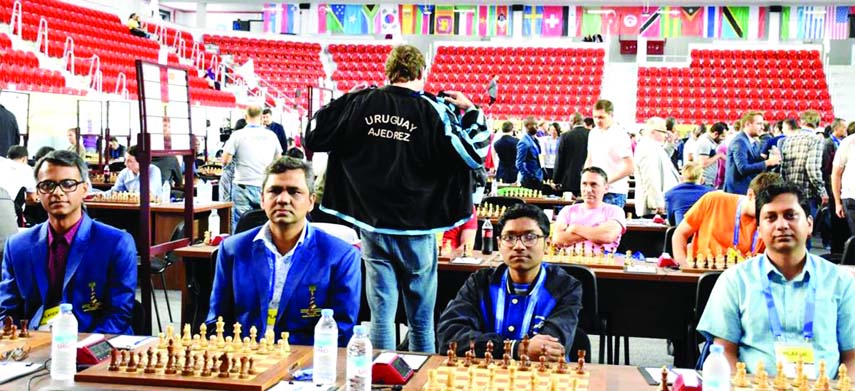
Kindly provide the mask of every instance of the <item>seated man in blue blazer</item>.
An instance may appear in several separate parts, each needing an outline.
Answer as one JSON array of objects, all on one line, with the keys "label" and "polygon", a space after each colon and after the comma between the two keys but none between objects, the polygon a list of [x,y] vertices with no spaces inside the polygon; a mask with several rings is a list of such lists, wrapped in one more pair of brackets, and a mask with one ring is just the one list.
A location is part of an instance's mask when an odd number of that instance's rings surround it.
[{"label": "seated man in blue blazer", "polygon": [[242,324],[244,331],[256,326],[259,336],[263,336],[269,327],[273,327],[277,340],[284,331],[290,332],[289,343],[301,345],[313,345],[314,328],[319,320],[322,307],[333,309],[339,332],[339,346],[347,346],[359,311],[361,292],[361,277],[360,254],[353,246],[314,227],[306,219],[307,213],[313,209],[315,197],[312,191],[314,177],[309,163],[289,157],[281,157],[267,168],[262,186],[261,203],[269,221],[262,226],[230,237],[220,245],[208,315],[208,331],[222,316],[227,336],[231,333],[235,322]]},{"label": "seated man in blue blazer", "polygon": [[89,189],[86,164],[76,153],[67,151],[52,151],[36,164],[37,191],[41,204],[48,214],[48,221],[9,238],[5,246],[0,284],[0,320],[10,315],[16,322],[21,319],[29,320],[29,329],[46,329],[56,314],[60,303],[71,303],[80,332],[116,334],[132,334],[131,321],[137,278],[136,247],[133,239],[128,233],[92,220],[82,210],[83,200]]}]

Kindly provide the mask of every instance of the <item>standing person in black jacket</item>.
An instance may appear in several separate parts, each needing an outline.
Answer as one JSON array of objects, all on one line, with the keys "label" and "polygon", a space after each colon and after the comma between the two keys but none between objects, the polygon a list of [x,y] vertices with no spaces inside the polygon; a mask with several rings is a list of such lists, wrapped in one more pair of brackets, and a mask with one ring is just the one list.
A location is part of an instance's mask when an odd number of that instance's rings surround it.
[{"label": "standing person in black jacket", "polygon": [[590,129],[586,126],[583,118],[581,114],[577,112],[573,115],[572,122],[572,130],[564,133],[560,136],[557,155],[554,167],[554,174],[553,178],[556,185],[560,187],[561,191],[572,192],[575,196],[579,196],[581,192],[580,186],[581,180],[581,173],[587,156],[588,136]]},{"label": "standing person in black jacket", "polygon": [[12,146],[17,145],[19,141],[19,129],[15,115],[9,111],[0,103],[0,156],[6,156],[9,148]]},{"label": "standing person in black jacket", "polygon": [[437,285],[436,234],[463,224],[472,216],[473,170],[482,167],[489,144],[489,136],[483,113],[461,92],[447,91],[438,98],[423,92],[425,76],[425,60],[421,52],[413,46],[402,45],[393,49],[385,64],[388,86],[353,91],[333,101],[315,114],[314,127],[307,132],[305,142],[309,150],[329,153],[324,193],[320,209],[353,224],[360,230],[366,270],[366,291],[371,314],[371,340],[377,349],[395,349],[394,324],[400,285],[407,314],[410,351],[435,352],[434,311]]},{"label": "standing person in black jacket", "polygon": [[288,140],[285,133],[284,127],[280,124],[274,121],[273,120],[272,110],[269,108],[265,108],[262,112],[262,124],[276,135],[283,153],[289,150]]},{"label": "standing person in black jacket", "polygon": [[516,160],[517,146],[519,140],[513,134],[513,123],[509,121],[505,121],[502,125],[502,136],[494,143],[493,147],[498,158],[498,162],[496,174],[496,179],[504,183],[513,183],[517,182],[517,176],[518,172],[515,164]]}]

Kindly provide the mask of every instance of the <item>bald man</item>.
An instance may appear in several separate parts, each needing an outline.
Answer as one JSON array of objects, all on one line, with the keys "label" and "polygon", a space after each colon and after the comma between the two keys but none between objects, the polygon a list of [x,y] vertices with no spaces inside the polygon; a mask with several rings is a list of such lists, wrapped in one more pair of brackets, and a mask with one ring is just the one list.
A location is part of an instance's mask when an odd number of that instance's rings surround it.
[{"label": "bald man", "polygon": [[665,140],[668,134],[664,119],[659,117],[651,117],[646,123],[639,141],[636,147],[634,156],[636,179],[635,204],[636,216],[647,217],[657,214],[664,215],[666,207],[664,194],[679,183],[679,175],[671,162],[670,158],[664,147]]}]

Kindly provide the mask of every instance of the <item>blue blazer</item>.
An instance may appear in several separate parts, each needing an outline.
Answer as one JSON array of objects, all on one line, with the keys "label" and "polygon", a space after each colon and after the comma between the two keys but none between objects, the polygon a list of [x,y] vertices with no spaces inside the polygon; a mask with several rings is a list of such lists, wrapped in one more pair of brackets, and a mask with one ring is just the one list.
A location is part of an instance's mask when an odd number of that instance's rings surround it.
[{"label": "blue blazer", "polygon": [[751,181],[756,175],[765,170],[766,166],[764,160],[760,154],[759,148],[755,148],[749,138],[744,131],[740,131],[729,144],[727,152],[727,163],[725,175],[724,191],[735,194],[745,194]]},{"label": "blue blazer", "polygon": [[284,127],[280,124],[275,122],[271,122],[267,128],[273,132],[277,136],[282,150],[283,156],[287,150],[288,146],[287,138],[285,132]]},{"label": "blue blazer", "polygon": [[515,183],[517,180],[517,172],[515,164],[515,158],[518,141],[519,140],[509,134],[503,134],[494,144],[494,148],[499,159],[497,166],[496,178],[505,183]]},{"label": "blue blazer", "polygon": [[[68,254],[61,301],[72,304],[80,332],[115,334],[133,334],[131,321],[137,283],[137,257],[135,241],[128,232],[91,220],[85,213]],[[10,315],[15,319],[30,319],[29,328],[37,329],[42,318],[48,287],[48,235],[49,223],[45,222],[13,236],[6,243],[0,283],[0,319]],[[101,304],[101,308],[91,311],[84,310],[84,305],[90,303],[92,294]]]},{"label": "blue blazer", "polygon": [[[339,331],[339,346],[343,347],[347,345],[359,312],[361,295],[361,256],[353,246],[321,230],[314,228],[309,222],[305,240],[293,253],[290,267],[282,293],[274,330],[277,338],[283,330],[289,332],[289,343],[300,345],[313,345],[314,328],[319,320],[321,308],[332,308]],[[251,326],[255,326],[260,338],[266,331],[271,273],[269,268],[266,248],[263,242],[253,240],[262,227],[259,227],[228,238],[220,244],[207,322],[208,330],[213,330],[218,316],[222,316],[226,326],[225,334],[230,335],[235,322],[241,323],[246,337]],[[318,309],[312,313],[304,313],[314,305]]]},{"label": "blue blazer", "polygon": [[516,167],[521,176],[522,180],[534,181],[541,182],[543,178],[543,173],[541,167],[539,158],[540,152],[540,147],[537,141],[531,136],[527,134],[517,143]]}]

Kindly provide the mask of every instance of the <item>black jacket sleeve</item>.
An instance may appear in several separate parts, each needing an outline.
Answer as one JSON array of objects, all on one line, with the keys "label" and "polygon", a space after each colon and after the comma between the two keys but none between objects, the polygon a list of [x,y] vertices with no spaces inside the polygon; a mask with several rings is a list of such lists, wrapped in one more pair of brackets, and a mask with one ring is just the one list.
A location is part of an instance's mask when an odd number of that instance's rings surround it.
[{"label": "black jacket sleeve", "polygon": [[553,181],[557,184],[561,184],[564,176],[564,172],[566,169],[564,161],[563,163],[563,158],[567,152],[567,141],[566,143],[567,137],[563,135],[559,139],[558,144],[557,151],[553,168]]},{"label": "black jacket sleeve", "polygon": [[357,106],[354,102],[360,95],[370,90],[363,90],[353,93],[349,93],[331,102],[316,112],[312,120],[307,127],[304,142],[307,148],[314,152],[330,152],[343,138],[344,134],[348,129],[348,123]]}]

